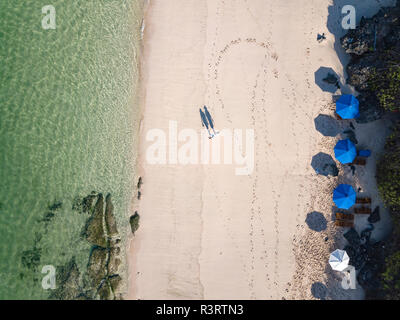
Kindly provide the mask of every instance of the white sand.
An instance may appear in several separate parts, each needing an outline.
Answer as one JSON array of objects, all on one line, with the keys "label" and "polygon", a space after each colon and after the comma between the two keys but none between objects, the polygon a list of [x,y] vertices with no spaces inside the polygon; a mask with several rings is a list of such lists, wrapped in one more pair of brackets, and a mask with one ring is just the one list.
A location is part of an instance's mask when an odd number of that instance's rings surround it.
[{"label": "white sand", "polygon": [[[320,114],[333,114],[332,93],[323,91],[315,82],[314,73],[321,67],[330,67],[343,78],[343,67],[334,49],[335,37],[327,29],[328,14],[339,23],[339,9],[326,0],[232,0],[228,1],[170,0],[152,0],[146,16],[143,68],[144,114],[141,130],[140,173],[143,177],[142,198],[137,205],[141,219],[140,228],[130,243],[129,284],[128,299],[312,299],[312,285],[319,282],[328,287],[327,298],[362,298],[362,290],[344,292],[337,288],[340,280],[328,278],[325,269],[336,231],[331,222],[331,192],[338,180],[316,175],[310,164],[313,156],[320,152],[332,153],[335,137],[323,137],[315,128],[314,119]],[[201,126],[198,109],[205,104],[210,108],[218,130],[225,128],[252,128],[255,132],[255,168],[250,176],[237,176],[232,165],[151,165],[146,160],[146,151],[151,142],[145,140],[148,130],[158,128],[168,132],[169,120],[178,121],[178,129],[195,128],[200,134]],[[329,223],[327,229],[321,232],[310,231],[305,223],[307,214],[314,211],[321,212]],[[376,12],[380,4],[375,1],[363,1],[363,14]],[[327,34],[327,40],[321,44],[316,41],[317,32]],[[379,1],[383,4],[393,1]]]}]

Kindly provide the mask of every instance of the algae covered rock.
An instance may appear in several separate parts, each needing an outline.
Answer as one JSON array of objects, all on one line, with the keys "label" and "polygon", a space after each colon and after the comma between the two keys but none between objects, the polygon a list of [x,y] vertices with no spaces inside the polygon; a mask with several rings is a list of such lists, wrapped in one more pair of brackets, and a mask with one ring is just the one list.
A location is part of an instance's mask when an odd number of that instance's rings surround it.
[{"label": "algae covered rock", "polygon": [[74,257],[65,265],[57,268],[56,279],[56,289],[52,291],[49,298],[51,299],[68,300],[78,299],[78,297],[82,295],[79,282],[80,277],[80,273]]},{"label": "algae covered rock", "polygon": [[107,249],[100,247],[94,247],[91,252],[87,268],[87,272],[91,283],[93,287],[97,287],[100,283],[102,279],[106,276],[107,272],[106,267],[107,269],[107,262],[108,254]]},{"label": "algae covered rock", "polygon": [[121,263],[121,260],[119,256],[120,254],[120,248],[115,246],[109,249],[109,253],[108,272],[109,274],[113,274],[118,273],[118,269]]},{"label": "algae covered rock", "polygon": [[108,236],[111,237],[118,235],[118,233],[116,221],[114,216],[113,213],[114,208],[112,203],[111,196],[109,193],[106,197],[105,219],[105,220]]},{"label": "algae covered rock", "polygon": [[103,194],[99,194],[94,209],[92,216],[89,218],[85,226],[83,234],[89,242],[95,245],[102,247],[106,247],[107,243],[106,238],[104,232],[103,218],[104,212],[104,199],[102,195]]}]

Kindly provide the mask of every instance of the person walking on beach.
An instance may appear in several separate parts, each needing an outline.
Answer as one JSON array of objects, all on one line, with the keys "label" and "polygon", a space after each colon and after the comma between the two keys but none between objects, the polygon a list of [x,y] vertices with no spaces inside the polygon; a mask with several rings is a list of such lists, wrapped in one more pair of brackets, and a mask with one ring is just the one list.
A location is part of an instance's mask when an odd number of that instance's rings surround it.
[{"label": "person walking on beach", "polygon": [[211,139],[214,135],[211,134],[209,128],[209,124],[207,118],[205,114],[202,110],[201,108],[199,109],[202,122],[202,126],[207,128],[207,129],[209,135],[209,139]]},{"label": "person walking on beach", "polygon": [[204,106],[205,113],[206,115],[211,128],[212,128],[212,129],[214,133],[215,136],[217,133],[214,128],[214,125],[213,120],[206,106]]}]

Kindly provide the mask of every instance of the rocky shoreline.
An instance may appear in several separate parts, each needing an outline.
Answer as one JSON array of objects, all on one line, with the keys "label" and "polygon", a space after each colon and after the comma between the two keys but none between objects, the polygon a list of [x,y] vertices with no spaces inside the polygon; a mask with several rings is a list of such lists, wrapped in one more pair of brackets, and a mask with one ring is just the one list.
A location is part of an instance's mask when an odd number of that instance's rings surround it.
[{"label": "rocky shoreline", "polygon": [[355,29],[348,32],[345,36],[341,38],[341,44],[347,54],[351,54],[351,60],[347,67],[348,78],[347,83],[351,85],[361,94],[357,97],[360,103],[360,117],[356,122],[365,123],[380,119],[386,111],[397,111],[400,107],[400,87],[398,87],[399,74],[400,52],[400,5],[399,1],[395,7],[391,7],[383,8],[375,15],[371,18],[362,18],[359,26]]},{"label": "rocky shoreline", "polygon": [[82,231],[81,236],[92,245],[86,270],[83,271],[79,270],[74,257],[66,264],[57,268],[57,279],[56,277],[57,288],[50,294],[49,298],[66,300],[77,299],[100,299],[104,300],[115,299],[122,299],[122,294],[120,291],[120,286],[122,279],[118,272],[121,261],[120,254],[121,250],[120,246],[121,240],[119,236],[113,210],[114,210],[110,193],[104,198],[101,193],[97,194],[94,192],[82,199],[77,199],[74,204],[74,209],[86,214],[90,215]]},{"label": "rocky shoreline", "polygon": [[[341,40],[341,44],[347,54],[351,54],[351,60],[347,67],[348,78],[347,83],[351,85],[359,92],[360,116],[357,123],[367,123],[380,119],[385,115],[396,115],[400,108],[400,0],[395,7],[382,8],[378,13],[371,18],[362,18],[358,27],[348,32]],[[385,153],[377,165],[377,181],[380,194],[386,205],[391,211],[391,216],[394,223],[394,229],[389,238],[384,241],[369,241],[372,230],[364,230],[360,236],[353,228],[344,235],[348,242],[346,249],[350,257],[350,263],[359,271],[357,279],[366,292],[366,299],[393,299],[400,296],[400,290],[395,288],[399,286],[400,272],[400,263],[398,258],[400,250],[400,230],[397,226],[400,213],[399,207],[392,204],[400,202],[400,190],[399,186],[400,168],[398,164],[400,159],[400,135],[394,133],[388,140]],[[379,206],[368,220],[371,224],[377,222],[379,218]],[[400,128],[398,122],[395,127]],[[396,123],[395,117],[392,123]],[[399,129],[394,129],[395,133]]]}]

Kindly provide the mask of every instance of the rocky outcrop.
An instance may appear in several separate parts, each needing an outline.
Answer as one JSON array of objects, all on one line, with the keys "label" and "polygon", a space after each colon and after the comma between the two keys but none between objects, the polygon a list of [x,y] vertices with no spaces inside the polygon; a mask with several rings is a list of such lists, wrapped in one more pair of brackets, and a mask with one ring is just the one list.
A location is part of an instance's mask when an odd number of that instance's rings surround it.
[{"label": "rocky outcrop", "polygon": [[90,215],[82,231],[82,235],[92,246],[86,268],[81,275],[74,260],[64,266],[60,267],[61,272],[57,271],[60,275],[57,279],[57,289],[51,293],[50,299],[101,299],[105,300],[121,298],[120,283],[122,280],[119,274],[119,270],[121,263],[121,258],[120,240],[114,215],[114,208],[110,193],[106,197],[104,202],[104,196],[93,192],[86,197],[77,199],[74,203],[73,209],[81,213],[89,213]]},{"label": "rocky outcrop", "polygon": [[347,81],[350,85],[354,86],[360,94],[358,97],[360,104],[360,117],[356,122],[363,123],[370,122],[381,118],[385,110],[392,110],[400,107],[400,102],[397,102],[399,92],[392,88],[392,72],[397,76],[397,71],[393,70],[394,65],[398,69],[400,62],[400,3],[394,8],[382,8],[376,15],[371,18],[362,18],[358,28],[351,30],[341,39],[341,44],[345,51],[352,56],[351,61],[347,67],[348,78]]},{"label": "rocky outcrop", "polygon": [[117,235],[118,235],[118,233],[116,221],[114,216],[113,213],[114,208],[112,203],[111,196],[109,193],[106,197],[106,201],[105,218],[105,222],[107,230],[108,237],[113,237]]},{"label": "rocky outcrop", "polygon": [[104,199],[102,194],[99,194],[92,216],[88,219],[84,229],[83,234],[90,243],[97,246],[103,247],[107,247],[107,241],[104,232],[104,226],[103,222],[104,218]]},{"label": "rocky outcrop", "polygon": [[107,274],[108,253],[107,249],[99,247],[94,247],[91,251],[87,268],[87,272],[92,285],[95,289],[100,284],[102,280]]},{"label": "rocky outcrop", "polygon": [[56,279],[57,288],[52,291],[49,298],[51,299],[66,300],[71,300],[81,298],[85,296],[81,289],[80,284],[80,272],[76,263],[75,264],[75,259],[74,257],[65,265],[57,268]]},{"label": "rocky outcrop", "polygon": [[134,234],[137,230],[139,227],[139,223],[140,217],[137,211],[135,211],[134,215],[131,216],[129,220],[131,228],[132,233]]}]

